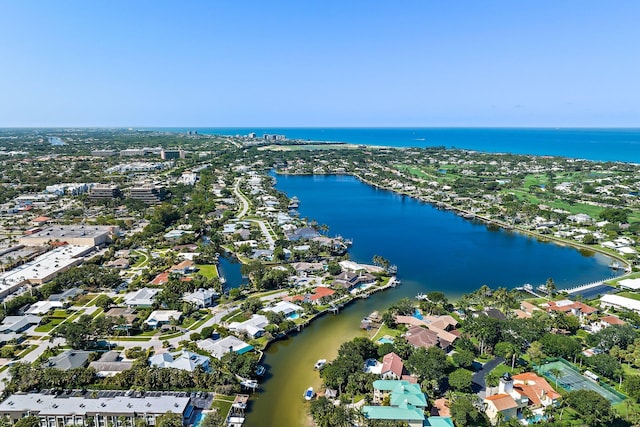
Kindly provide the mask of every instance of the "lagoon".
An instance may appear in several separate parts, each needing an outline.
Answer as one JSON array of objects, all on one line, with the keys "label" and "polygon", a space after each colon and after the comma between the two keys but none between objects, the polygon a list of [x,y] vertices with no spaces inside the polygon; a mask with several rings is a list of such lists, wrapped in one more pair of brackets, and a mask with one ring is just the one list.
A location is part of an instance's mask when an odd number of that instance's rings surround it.
[{"label": "lagoon", "polygon": [[360,320],[374,310],[384,310],[397,299],[435,290],[444,291],[451,299],[474,290],[485,284],[493,288],[520,286],[525,283],[542,284],[551,276],[560,289],[612,276],[607,266],[611,259],[599,254],[583,254],[575,249],[538,241],[534,238],[502,230],[492,230],[483,224],[466,220],[448,211],[440,210],[414,199],[369,186],[350,176],[300,176],[278,175],[276,187],[290,197],[297,196],[300,201],[300,215],[329,226],[329,234],[352,238],[354,243],[349,252],[352,260],[370,264],[374,255],[381,255],[397,265],[402,284],[395,289],[378,293],[347,307],[338,315],[325,315],[292,338],[275,343],[266,351],[264,362],[268,370],[260,392],[254,397],[246,422],[247,427],[270,426],[290,427],[305,425],[305,406],[302,394],[310,385],[316,389],[321,385],[318,373],[312,367],[319,358],[334,359],[340,343],[366,334],[359,329]]}]

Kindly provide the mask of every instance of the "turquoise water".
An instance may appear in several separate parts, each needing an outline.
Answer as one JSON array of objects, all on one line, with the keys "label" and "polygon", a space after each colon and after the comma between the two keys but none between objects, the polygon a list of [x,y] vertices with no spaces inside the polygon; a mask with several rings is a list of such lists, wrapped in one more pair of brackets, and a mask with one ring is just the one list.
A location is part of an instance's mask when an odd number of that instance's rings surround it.
[{"label": "turquoise water", "polygon": [[414,312],[413,317],[417,319],[422,320],[423,318],[423,316],[419,309],[416,309]]},{"label": "turquoise water", "polygon": [[[246,135],[251,132],[256,132],[259,137],[265,134],[283,134],[292,139],[346,142],[356,144],[378,145],[400,147],[429,147],[438,146],[462,148],[488,152],[507,152],[520,154],[552,155],[582,158],[593,160],[608,160],[640,163],[640,129],[609,129],[565,128],[561,129],[543,128],[199,128],[198,132],[204,134],[235,135]],[[194,128],[166,128],[167,131],[183,132]]]},{"label": "turquoise water", "polygon": [[384,337],[379,339],[376,341],[380,344],[384,344],[386,343],[393,344],[394,340],[393,339],[385,338]]},{"label": "turquoise water", "polygon": [[193,427],[200,427],[201,424],[203,420],[206,416],[207,415],[201,412],[196,415],[194,420]]},{"label": "turquoise water", "polygon": [[287,316],[288,319],[293,320],[297,319],[301,316],[296,312],[294,312]]}]

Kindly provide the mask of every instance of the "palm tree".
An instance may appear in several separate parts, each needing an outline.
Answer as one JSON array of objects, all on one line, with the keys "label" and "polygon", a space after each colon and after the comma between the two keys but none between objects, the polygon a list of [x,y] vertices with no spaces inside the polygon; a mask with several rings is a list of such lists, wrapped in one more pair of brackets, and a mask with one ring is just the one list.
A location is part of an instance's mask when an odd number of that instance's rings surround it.
[{"label": "palm tree", "polygon": [[553,297],[554,294],[557,288],[556,287],[554,282],[552,278],[548,278],[545,284],[549,297]]},{"label": "palm tree", "polygon": [[496,417],[497,422],[497,426],[499,427],[502,421],[504,420],[505,416],[503,412],[497,412]]},{"label": "palm tree", "polygon": [[549,372],[555,379],[555,383],[557,389],[558,386],[558,378],[562,376],[562,371],[556,368],[553,368],[549,370]]},{"label": "palm tree", "polygon": [[525,406],[522,410],[522,414],[523,418],[527,421],[527,423],[531,422],[529,420],[534,418],[534,414],[530,407],[529,406]]}]

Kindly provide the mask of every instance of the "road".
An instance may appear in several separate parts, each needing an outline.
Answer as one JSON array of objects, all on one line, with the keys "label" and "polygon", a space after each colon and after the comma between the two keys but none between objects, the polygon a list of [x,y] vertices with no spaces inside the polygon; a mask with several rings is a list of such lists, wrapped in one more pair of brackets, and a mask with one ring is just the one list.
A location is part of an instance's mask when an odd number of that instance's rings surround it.
[{"label": "road", "polygon": [[242,205],[242,207],[240,211],[236,216],[237,219],[244,217],[247,213],[249,209],[249,202],[246,197],[242,194],[239,188],[241,180],[237,179],[234,185],[233,189],[234,193],[239,200]]},{"label": "road", "polygon": [[504,358],[500,357],[497,357],[489,361],[484,364],[481,369],[474,373],[472,377],[472,388],[474,393],[480,394],[480,397],[484,399],[485,395],[486,386],[485,379],[486,375],[498,365],[504,362]]}]

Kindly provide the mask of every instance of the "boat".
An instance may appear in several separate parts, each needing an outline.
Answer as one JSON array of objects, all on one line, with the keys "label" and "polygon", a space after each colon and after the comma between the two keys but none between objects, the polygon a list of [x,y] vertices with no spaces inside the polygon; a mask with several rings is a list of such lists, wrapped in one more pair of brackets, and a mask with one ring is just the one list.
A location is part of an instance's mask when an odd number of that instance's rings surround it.
[{"label": "boat", "polygon": [[240,384],[245,387],[247,388],[254,389],[254,390],[258,388],[258,384],[256,380],[251,380],[247,379],[249,380],[242,380]]},{"label": "boat", "polygon": [[427,300],[428,298],[426,294],[420,293],[421,294],[417,294],[415,298],[418,300]]},{"label": "boat", "polygon": [[323,368],[327,361],[326,359],[320,359],[315,363],[314,368],[314,369],[318,370]]},{"label": "boat", "polygon": [[617,270],[622,267],[621,266],[619,262],[614,261],[607,266],[613,270]]},{"label": "boat", "polygon": [[313,387],[310,387],[305,391],[304,396],[305,400],[309,401],[313,398],[314,394],[314,392]]},{"label": "boat", "polygon": [[258,365],[256,369],[255,374],[258,376],[263,376],[266,370],[265,366],[261,365]]}]

